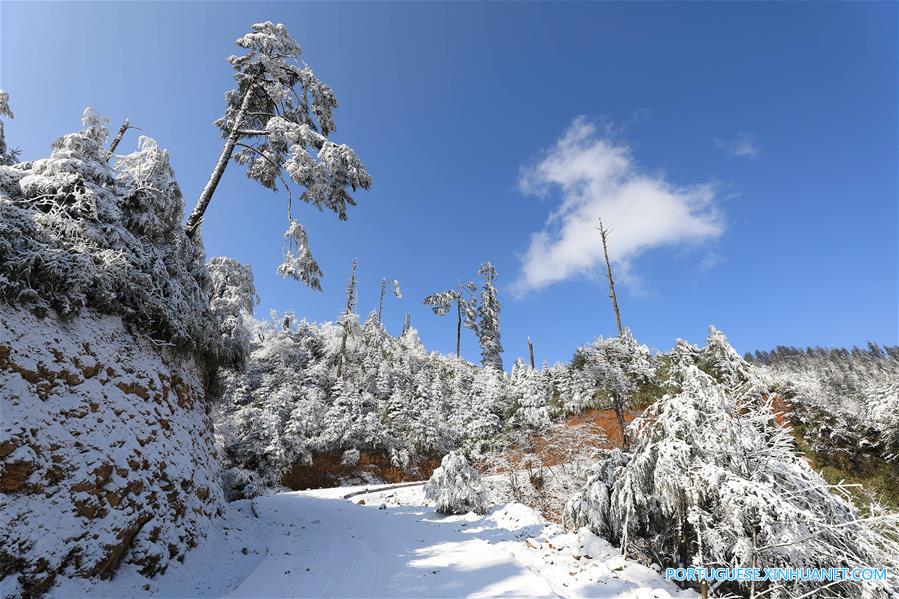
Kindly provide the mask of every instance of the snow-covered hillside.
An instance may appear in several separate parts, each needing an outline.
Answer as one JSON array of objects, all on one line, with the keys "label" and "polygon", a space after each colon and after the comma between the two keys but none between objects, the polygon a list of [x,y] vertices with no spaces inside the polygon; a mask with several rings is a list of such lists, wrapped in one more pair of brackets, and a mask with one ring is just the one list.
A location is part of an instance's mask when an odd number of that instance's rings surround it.
[{"label": "snow-covered hillside", "polygon": [[520,504],[495,505],[484,517],[473,514],[443,517],[425,504],[421,485],[355,496],[346,501],[342,497],[359,489],[350,487],[278,494],[230,503],[223,523],[210,538],[164,575],[149,581],[132,568],[124,568],[114,581],[93,583],[70,579],[53,590],[52,597],[64,597],[89,593],[94,597],[149,596],[184,597],[456,597],[467,596],[664,598],[696,596],[692,591],[680,591],[653,570],[622,558],[617,549],[585,530],[569,532],[542,519],[536,512]]},{"label": "snow-covered hillside", "polygon": [[0,597],[41,593],[60,575],[112,577],[120,563],[129,563],[149,574],[163,570],[171,560],[184,556],[201,538],[223,504],[221,481],[205,404],[204,371],[195,359],[156,346],[147,338],[131,334],[118,316],[101,315],[89,309],[66,321],[53,316],[38,318],[28,311],[0,306],[0,497],[1,563]]}]

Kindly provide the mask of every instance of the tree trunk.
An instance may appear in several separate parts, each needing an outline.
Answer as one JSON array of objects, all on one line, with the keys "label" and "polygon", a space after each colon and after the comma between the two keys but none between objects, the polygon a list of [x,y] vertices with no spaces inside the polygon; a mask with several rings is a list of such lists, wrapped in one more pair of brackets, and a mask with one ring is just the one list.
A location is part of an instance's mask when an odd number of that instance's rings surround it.
[{"label": "tree trunk", "polygon": [[350,279],[347,290],[347,302],[345,311],[342,318],[343,331],[336,375],[339,380],[342,372],[349,329],[349,322],[352,317],[355,300],[356,274],[357,268],[357,259],[354,259]]},{"label": "tree trunk", "polygon": [[620,399],[616,395],[613,399],[613,405],[615,410],[616,416],[622,437],[622,447],[625,452],[629,451],[629,441],[627,435],[622,403]]},{"label": "tree trunk", "polygon": [[107,153],[107,158],[112,156],[127,130],[130,128],[130,122],[128,118],[126,118],[119,129],[112,142]]},{"label": "tree trunk", "polygon": [[196,204],[189,217],[185,227],[189,237],[194,237],[199,227],[205,212],[231,158],[236,144],[240,137],[240,128],[248,108],[251,97],[255,89],[255,84],[247,90],[219,158]]},{"label": "tree trunk", "polygon": [[340,379],[342,371],[345,358],[345,353],[348,334],[348,327],[346,323],[344,323],[343,332],[336,373],[336,378]]},{"label": "tree trunk", "polygon": [[378,312],[378,322],[382,324],[382,314],[384,298],[385,294],[386,280],[382,280],[380,290],[380,298]]},{"label": "tree trunk", "polygon": [[456,352],[457,358],[460,358],[461,338],[461,330],[462,326],[461,313],[461,298],[457,298],[457,343]]},{"label": "tree trunk", "polygon": [[534,351],[532,342],[530,337],[528,337],[528,342],[530,361],[530,365],[531,369],[535,369]]},{"label": "tree trunk", "polygon": [[604,228],[600,218],[599,225],[599,229],[602,241],[605,260],[607,269],[606,276],[609,284],[610,292],[609,298],[611,298],[617,326],[619,337],[623,335],[623,331],[614,283],[612,272],[607,249],[607,238],[609,231]]}]

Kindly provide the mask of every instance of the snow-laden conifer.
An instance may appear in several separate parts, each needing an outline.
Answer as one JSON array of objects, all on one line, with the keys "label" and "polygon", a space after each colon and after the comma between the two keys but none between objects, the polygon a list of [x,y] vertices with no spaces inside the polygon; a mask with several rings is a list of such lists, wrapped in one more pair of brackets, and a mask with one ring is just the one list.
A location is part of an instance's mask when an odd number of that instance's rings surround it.
[{"label": "snow-laden conifer", "polygon": [[503,366],[502,355],[503,349],[500,339],[500,306],[497,291],[494,285],[497,275],[495,267],[488,261],[480,266],[478,273],[483,279],[482,287],[478,309],[478,325],[476,331],[481,346],[482,364],[502,370]]},{"label": "snow-laden conifer", "polygon": [[209,309],[209,281],[201,245],[188,239],[178,221],[183,208],[183,200],[166,152],[148,137],[141,138],[137,151],[118,158],[111,167],[104,144],[108,138],[107,121],[90,107],[84,111],[81,130],[56,139],[49,158],[0,166],[0,292],[7,301],[40,310],[52,309],[67,316],[86,306],[121,316],[154,339],[211,354],[218,352],[219,329]]},{"label": "snow-laden conifer", "polygon": [[294,278],[315,289],[319,289],[321,273],[309,250],[307,235],[293,213],[293,194],[288,179],[301,188],[299,200],[335,212],[342,221],[347,218],[347,207],[356,203],[349,190],[369,189],[371,179],[362,162],[349,146],[335,143],[327,137],[336,129],[332,114],[338,103],[331,88],[316,77],[311,68],[301,60],[301,49],[283,24],[265,22],[253,25],[251,31],[236,41],[246,53],[229,57],[237,86],[226,94],[226,112],[216,123],[226,141],[221,154],[187,222],[187,230],[192,236],[196,232],[227,166],[232,159],[247,167],[247,176],[272,190],[284,189],[288,196],[287,214],[288,224],[284,261],[278,271],[282,275]]},{"label": "snow-laden conifer", "polygon": [[443,457],[440,468],[435,469],[425,488],[425,495],[428,500],[435,503],[437,512],[443,514],[461,514],[472,512],[479,514],[485,514],[489,506],[487,492],[482,484],[480,475],[477,470],[473,468],[463,454],[453,451]]},{"label": "snow-laden conifer", "polygon": [[211,282],[210,307],[218,322],[221,336],[222,353],[226,361],[233,364],[243,364],[250,348],[250,325],[248,320],[252,318],[253,307],[258,302],[251,267],[228,257],[215,257],[210,260],[209,267]]},{"label": "snow-laden conifer", "polygon": [[[776,423],[771,406],[756,393],[744,392],[753,382],[734,385],[741,368],[713,329],[708,345],[696,364],[672,363],[670,393],[651,406],[631,426],[633,441],[631,454],[604,461],[582,491],[569,501],[566,518],[574,526],[586,526],[621,546],[625,552],[672,565],[747,567],[819,567],[897,564],[899,524],[895,515],[878,513],[865,520],[838,487],[834,489],[799,455],[789,431]],[[841,583],[827,588],[833,596],[857,596],[892,583]],[[819,587],[820,583],[764,584],[771,593],[798,597]],[[700,369],[699,365],[721,375],[721,383]],[[749,586],[734,583],[732,591],[747,590]]]}]

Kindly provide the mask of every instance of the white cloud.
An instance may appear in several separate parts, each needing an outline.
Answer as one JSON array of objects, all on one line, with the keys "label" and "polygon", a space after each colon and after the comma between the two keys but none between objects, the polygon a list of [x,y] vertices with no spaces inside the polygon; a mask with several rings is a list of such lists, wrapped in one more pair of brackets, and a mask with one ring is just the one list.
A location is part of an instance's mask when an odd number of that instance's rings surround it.
[{"label": "white cloud", "polygon": [[725,141],[718,139],[715,140],[716,146],[723,149],[732,156],[737,157],[753,159],[758,158],[762,151],[755,145],[753,136],[745,132],[739,132],[734,140],[729,141]]},{"label": "white cloud", "polygon": [[628,147],[600,137],[594,125],[579,116],[536,164],[522,170],[519,179],[519,189],[527,194],[546,196],[552,190],[560,190],[561,204],[549,216],[543,229],[533,234],[523,258],[521,271],[513,289],[520,294],[575,277],[595,275],[602,267],[602,247],[597,227],[599,217],[612,231],[609,246],[610,258],[616,270],[616,279],[639,292],[639,280],[632,268],[632,260],[647,250],[664,245],[700,242],[720,236],[725,231],[712,184],[678,186],[668,182],[662,175],[649,175],[638,168]]}]

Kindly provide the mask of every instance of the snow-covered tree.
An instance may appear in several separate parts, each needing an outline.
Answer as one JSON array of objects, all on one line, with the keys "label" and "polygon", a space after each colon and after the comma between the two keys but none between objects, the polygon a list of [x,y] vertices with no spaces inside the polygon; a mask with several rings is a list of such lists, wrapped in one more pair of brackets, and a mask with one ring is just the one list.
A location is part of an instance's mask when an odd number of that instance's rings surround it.
[{"label": "snow-covered tree", "polygon": [[580,348],[576,351],[574,361],[601,394],[607,396],[615,410],[622,437],[623,446],[628,449],[628,441],[625,423],[624,412],[640,386],[651,383],[656,377],[655,363],[647,347],[636,342],[629,330],[625,328],[621,336],[605,339],[601,337],[596,339],[592,345]]},{"label": "snow-covered tree", "polygon": [[210,297],[210,307],[220,326],[220,333],[222,337],[222,353],[226,363],[242,365],[250,349],[250,329],[248,320],[252,318],[253,307],[258,302],[251,267],[231,258],[223,257],[215,257],[210,260],[209,268],[212,285]]},{"label": "snow-covered tree", "polygon": [[84,111],[81,130],[55,140],[50,157],[11,165],[0,165],[0,291],[9,301],[40,310],[52,309],[66,316],[87,306],[106,313],[120,315],[151,337],[194,351],[215,354],[219,335],[209,307],[209,279],[201,246],[188,239],[178,221],[184,203],[167,155],[149,138],[141,138],[138,151],[121,157],[110,167],[104,145],[108,137],[106,120],[90,107]]},{"label": "snow-covered tree", "polygon": [[[879,514],[869,519],[862,518],[854,506],[821,478],[798,453],[789,431],[776,423],[771,406],[757,394],[745,393],[713,378],[693,364],[672,364],[675,391],[649,407],[631,426],[634,440],[631,455],[616,454],[602,463],[582,491],[571,498],[565,518],[575,526],[586,526],[621,546],[626,554],[637,554],[667,566],[824,567],[865,564],[896,567],[899,521],[895,515]],[[768,583],[764,585],[772,596],[803,596],[819,587],[819,583]],[[844,583],[828,587],[832,596],[859,596],[890,583]],[[712,333],[707,359],[727,343]],[[732,591],[746,590],[749,583],[729,583]],[[729,372],[727,364],[714,363],[717,372]],[[717,355],[727,363],[729,351]]]},{"label": "snow-covered tree", "polygon": [[477,274],[483,278],[482,286],[478,308],[478,320],[476,332],[478,336],[481,348],[482,362],[483,366],[489,366],[502,370],[503,364],[501,355],[503,350],[500,340],[500,305],[494,284],[497,275],[495,267],[488,261],[481,265]]},{"label": "snow-covered tree", "polygon": [[485,514],[489,506],[487,492],[484,487],[479,473],[471,466],[463,454],[453,451],[443,457],[440,468],[435,469],[424,489],[426,498],[436,504],[436,512],[443,514],[461,514],[472,512],[479,514]]},{"label": "snow-covered tree", "polygon": [[347,340],[351,330],[355,326],[359,325],[353,310],[356,302],[356,283],[357,259],[354,259],[350,279],[348,283],[346,292],[347,296],[347,302],[345,310],[341,315],[339,321],[343,329],[340,351],[338,355],[337,373],[336,374],[339,380],[344,366]]},{"label": "snow-covered tree", "polygon": [[327,138],[335,129],[333,113],[338,103],[331,88],[317,78],[310,67],[301,61],[301,49],[283,24],[266,22],[253,25],[251,32],[238,39],[236,43],[247,52],[227,59],[234,69],[237,86],[226,94],[226,112],[216,123],[226,141],[220,156],[186,224],[190,236],[195,234],[225,170],[231,160],[247,166],[247,175],[269,189],[278,190],[279,184],[288,194],[287,210],[289,225],[285,236],[288,242],[284,262],[278,272],[318,289],[321,272],[310,252],[306,232],[292,214],[292,193],[287,177],[303,189],[298,198],[321,209],[333,210],[341,220],[345,220],[347,207],[356,203],[348,190],[368,189],[372,183],[364,165],[351,148],[344,144],[337,144]]},{"label": "snow-covered tree", "polygon": [[[0,165],[8,165],[16,162],[18,151],[12,149],[8,147],[5,138],[4,124],[1,118],[0,119]],[[0,89],[0,117],[6,117],[11,119],[15,117],[9,106],[9,97],[8,92]]]},{"label": "snow-covered tree", "polygon": [[477,303],[476,288],[473,282],[469,281],[464,283],[459,283],[456,288],[431,294],[423,300],[424,304],[430,306],[437,316],[443,316],[449,313],[454,302],[456,304],[457,320],[456,333],[457,331],[456,356],[461,358],[461,333],[463,325],[474,330],[477,326],[477,314],[476,309]]}]

